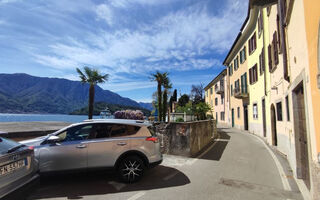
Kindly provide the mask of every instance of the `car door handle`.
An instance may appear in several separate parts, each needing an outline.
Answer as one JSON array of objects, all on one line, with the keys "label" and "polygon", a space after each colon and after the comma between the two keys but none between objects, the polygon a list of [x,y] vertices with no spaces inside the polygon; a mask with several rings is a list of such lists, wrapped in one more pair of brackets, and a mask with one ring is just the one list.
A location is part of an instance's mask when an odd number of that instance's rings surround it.
[{"label": "car door handle", "polygon": [[80,148],[86,148],[88,146],[84,144],[82,144],[75,147]]},{"label": "car door handle", "polygon": [[118,143],[117,144],[117,145],[122,146],[126,145],[128,143],[124,142],[120,142]]}]

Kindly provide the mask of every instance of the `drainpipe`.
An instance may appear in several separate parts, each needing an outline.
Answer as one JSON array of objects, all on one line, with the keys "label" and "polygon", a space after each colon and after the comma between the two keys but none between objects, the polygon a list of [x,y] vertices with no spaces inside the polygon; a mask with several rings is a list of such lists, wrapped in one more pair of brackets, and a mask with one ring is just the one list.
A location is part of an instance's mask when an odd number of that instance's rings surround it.
[{"label": "drainpipe", "polygon": [[289,83],[290,79],[290,78],[288,74],[288,64],[287,49],[285,35],[285,30],[286,24],[284,21],[284,4],[283,0],[278,0],[278,11],[280,24],[279,29],[280,27],[280,40],[282,43],[281,48],[283,55],[283,59],[284,75],[284,79],[288,81]]}]

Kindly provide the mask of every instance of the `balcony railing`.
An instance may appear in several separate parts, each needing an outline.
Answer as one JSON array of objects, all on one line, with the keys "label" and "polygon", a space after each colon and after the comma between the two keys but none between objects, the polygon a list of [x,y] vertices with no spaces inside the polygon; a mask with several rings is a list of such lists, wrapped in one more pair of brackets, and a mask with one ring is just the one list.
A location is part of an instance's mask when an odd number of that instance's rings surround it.
[{"label": "balcony railing", "polygon": [[224,87],[220,85],[216,85],[215,89],[215,93],[220,94],[224,93]]},{"label": "balcony railing", "polygon": [[249,97],[249,93],[248,86],[246,85],[242,85],[244,86],[241,86],[234,88],[234,96],[235,98],[239,98],[244,99],[242,98],[247,98]]}]

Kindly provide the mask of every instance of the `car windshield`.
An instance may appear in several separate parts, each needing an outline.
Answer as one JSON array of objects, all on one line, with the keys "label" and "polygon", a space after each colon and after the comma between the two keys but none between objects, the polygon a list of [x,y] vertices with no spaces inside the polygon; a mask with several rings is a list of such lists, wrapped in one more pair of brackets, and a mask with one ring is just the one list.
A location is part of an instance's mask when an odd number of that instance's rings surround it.
[{"label": "car windshield", "polygon": [[0,155],[3,155],[7,153],[8,151],[9,150],[18,146],[21,145],[21,144],[11,140],[3,138],[0,137]]}]

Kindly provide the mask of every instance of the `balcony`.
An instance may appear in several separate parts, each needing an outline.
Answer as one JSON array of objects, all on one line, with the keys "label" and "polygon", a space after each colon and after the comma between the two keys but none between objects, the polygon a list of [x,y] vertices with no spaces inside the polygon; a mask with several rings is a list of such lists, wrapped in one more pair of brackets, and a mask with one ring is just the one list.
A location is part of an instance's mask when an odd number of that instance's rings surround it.
[{"label": "balcony", "polygon": [[216,94],[220,94],[224,93],[224,89],[223,85],[216,85],[215,88],[215,92]]},{"label": "balcony", "polygon": [[249,93],[248,86],[246,85],[245,85],[238,87],[234,88],[234,97],[240,99],[244,99],[249,97]]}]

